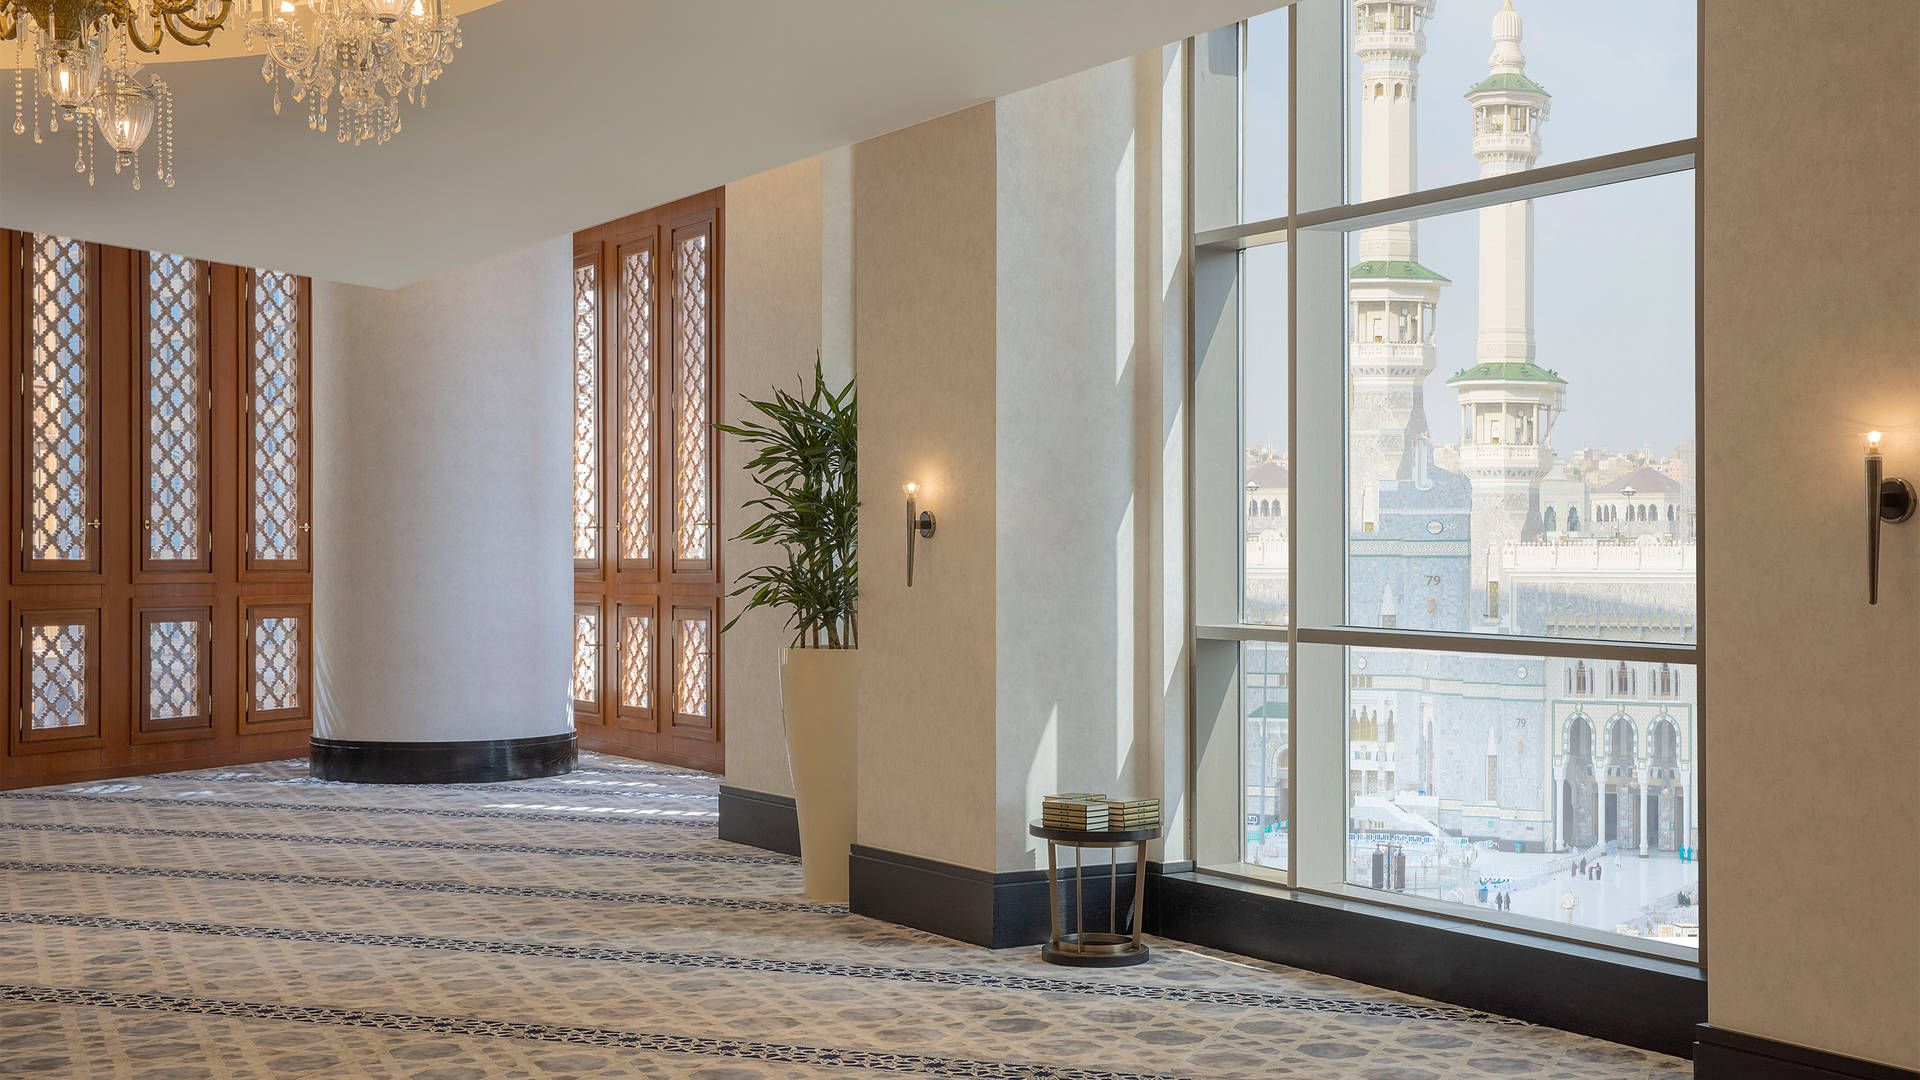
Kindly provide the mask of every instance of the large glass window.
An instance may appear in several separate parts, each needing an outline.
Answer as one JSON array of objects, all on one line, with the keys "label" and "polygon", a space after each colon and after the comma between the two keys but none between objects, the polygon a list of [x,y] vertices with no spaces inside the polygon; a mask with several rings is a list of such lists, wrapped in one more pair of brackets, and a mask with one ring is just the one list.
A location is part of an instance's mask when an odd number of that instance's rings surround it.
[{"label": "large glass window", "polygon": [[1694,5],[1680,0],[1611,0],[1605,5],[1571,4],[1558,0],[1518,0],[1505,10],[1502,0],[1339,0],[1351,4],[1345,44],[1350,67],[1346,109],[1348,132],[1348,202],[1358,203],[1467,181],[1487,174],[1490,149],[1499,157],[1502,171],[1571,162],[1691,138],[1696,134],[1696,16]]},{"label": "large glass window", "polygon": [[1674,699],[1658,700],[1649,684],[1658,664],[1623,662],[1606,665],[1622,676],[1614,694],[1579,696],[1569,692],[1574,671],[1593,662],[1561,657],[1523,657],[1452,652],[1345,648],[1348,684],[1346,884],[1511,915],[1524,920],[1639,937],[1681,947],[1698,947],[1698,871],[1692,856],[1698,837],[1694,668],[1669,666],[1681,689]]},{"label": "large glass window", "polygon": [[1197,40],[1195,52],[1195,232],[1194,532],[1196,639],[1196,859],[1203,867],[1285,880],[1296,887],[1427,908],[1628,949],[1687,957],[1699,946],[1696,395],[1696,8],[1663,0],[1627,0],[1604,15],[1539,0],[1306,0]]}]

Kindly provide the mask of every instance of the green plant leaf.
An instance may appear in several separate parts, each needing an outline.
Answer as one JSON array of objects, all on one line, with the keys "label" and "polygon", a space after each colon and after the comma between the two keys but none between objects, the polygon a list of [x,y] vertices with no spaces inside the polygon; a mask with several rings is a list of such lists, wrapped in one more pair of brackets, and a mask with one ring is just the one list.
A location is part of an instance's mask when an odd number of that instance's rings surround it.
[{"label": "green plant leaf", "polygon": [[744,468],[762,493],[741,505],[758,515],[733,538],[778,549],[781,559],[739,573],[729,597],[746,599],[722,629],[731,630],[747,612],[761,608],[783,610],[795,646],[824,644],[828,649],[857,647],[857,526],[858,522],[857,443],[857,397],[852,380],[836,390],[828,386],[817,354],[811,385],[801,387],[806,400],[778,386],[766,401],[742,397],[757,417],[713,426],[753,451]]}]

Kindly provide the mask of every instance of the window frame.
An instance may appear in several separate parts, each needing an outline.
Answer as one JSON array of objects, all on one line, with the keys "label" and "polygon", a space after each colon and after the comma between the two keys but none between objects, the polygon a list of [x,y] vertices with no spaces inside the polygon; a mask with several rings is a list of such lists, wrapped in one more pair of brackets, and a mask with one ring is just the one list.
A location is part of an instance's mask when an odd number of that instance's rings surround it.
[{"label": "window frame", "polygon": [[[133,723],[130,738],[135,744],[206,738],[214,728],[215,651],[214,646],[214,607],[211,602],[183,603],[172,599],[150,603],[137,603],[131,627],[135,635],[131,651],[134,662],[129,682],[133,700],[130,713]],[[193,715],[163,719],[155,719],[151,713],[151,625],[157,622],[192,622],[198,625],[199,711]]]},{"label": "window frame", "polygon": [[[668,383],[665,399],[671,429],[660,431],[660,455],[656,460],[668,501],[660,520],[668,529],[655,543],[669,545],[666,559],[671,583],[711,583],[719,580],[720,520],[720,445],[714,425],[719,416],[721,373],[717,343],[722,332],[714,295],[724,284],[724,261],[716,212],[703,211],[676,218],[664,232],[668,238],[657,274],[660,287],[658,306],[666,315],[659,328],[666,334],[666,348],[655,353],[669,358],[660,374]],[[705,368],[700,435],[704,452],[706,521],[688,521],[683,517],[678,480],[683,446],[681,423],[686,406],[679,373],[689,362],[682,349],[680,330],[683,318],[678,257],[683,244],[702,239],[706,250],[706,287],[702,295],[703,355],[691,361]],[[680,535],[688,527],[705,529],[705,554],[697,557],[681,554]]]},{"label": "window frame", "polygon": [[243,325],[241,336],[240,476],[242,485],[237,542],[241,557],[238,580],[244,583],[283,583],[309,580],[312,568],[312,282],[310,278],[289,274],[295,291],[296,375],[294,419],[296,452],[300,457],[295,469],[297,556],[293,559],[260,558],[254,545],[258,507],[254,484],[255,408],[258,386],[258,279],[261,268],[246,268],[241,276]]},{"label": "window frame", "polygon": [[[103,274],[101,246],[76,238],[22,231],[14,234],[21,287],[13,291],[20,305],[14,327],[18,340],[14,370],[14,452],[12,512],[17,555],[12,579],[15,585],[97,583],[105,580],[104,543],[104,420],[102,396],[104,359]],[[88,399],[85,415],[88,460],[85,471],[88,490],[85,509],[88,555],[84,560],[50,560],[34,558],[27,536],[33,482],[31,415],[35,399],[32,392],[33,326],[31,261],[35,241],[38,236],[49,236],[82,246],[85,263],[86,380]]]},{"label": "window frame", "polygon": [[[105,603],[44,601],[34,602],[16,600],[11,607],[15,641],[11,659],[10,699],[13,714],[9,734],[9,752],[12,756],[103,748],[105,744],[105,704],[102,699],[102,650],[105,646],[106,612]],[[85,628],[85,723],[73,728],[35,729],[30,726],[31,705],[30,692],[31,663],[26,635],[33,627],[78,625]]]},{"label": "window frame", "polygon": [[[142,249],[134,254],[133,376],[135,397],[132,412],[138,425],[133,440],[135,456],[133,520],[139,521],[133,575],[135,582],[199,581],[213,577],[213,474],[214,470],[213,387],[212,264],[202,260],[186,260],[194,267],[198,325],[195,344],[198,396],[192,406],[198,415],[197,458],[197,525],[200,555],[193,560],[159,560],[151,557],[149,514],[153,476],[151,456],[153,410],[151,400],[153,381],[151,346],[152,263],[155,252]],[[251,522],[252,506],[244,508]]]},{"label": "window frame", "polygon": [[[314,713],[313,684],[313,613],[311,601],[304,596],[261,596],[240,596],[241,663],[239,671],[240,730],[243,734],[300,728],[310,724]],[[269,710],[257,708],[252,692],[259,666],[256,648],[255,627],[259,620],[287,617],[298,621],[297,646],[299,653],[295,675],[299,700],[295,707]]]},{"label": "window frame", "polygon": [[[1322,310],[1332,290],[1301,278],[1301,263],[1335,245],[1344,259],[1347,233],[1376,225],[1412,221],[1650,177],[1690,173],[1693,191],[1693,360],[1695,461],[1704,462],[1703,351],[1703,96],[1696,90],[1694,136],[1365,202],[1349,202],[1348,66],[1344,0],[1299,0],[1268,16],[1287,19],[1286,214],[1254,221],[1244,220],[1247,20],[1188,40],[1189,347],[1187,608],[1191,739],[1186,777],[1195,807],[1186,824],[1196,873],[1434,915],[1627,954],[1655,956],[1705,968],[1709,936],[1704,923],[1698,949],[1348,884],[1344,868],[1348,824],[1347,647],[1585,661],[1591,698],[1600,698],[1599,668],[1622,663],[1694,667],[1692,778],[1687,789],[1705,848],[1706,704],[1704,601],[1708,554],[1699,528],[1690,531],[1695,547],[1693,642],[1675,644],[1353,627],[1347,612],[1347,528],[1336,546],[1295,530],[1305,500],[1310,515],[1332,504],[1346,521],[1347,414],[1329,418],[1301,407],[1327,401],[1327,371],[1302,373],[1302,310]],[[1223,542],[1244,532],[1245,315],[1244,252],[1277,243],[1286,245],[1287,488],[1287,617],[1285,623],[1255,624],[1244,621],[1245,544]],[[1226,826],[1246,821],[1244,643],[1284,644],[1287,651],[1287,870],[1246,864],[1244,845]],[[1303,113],[1303,81],[1310,99],[1336,84],[1338,108]],[[1708,484],[1696,467],[1695,514],[1704,513]],[[1345,319],[1339,322],[1341,363],[1323,366],[1347,376]],[[1674,670],[1674,695],[1649,699],[1666,716],[1683,680]],[[1705,15],[1696,3],[1696,87]],[[1307,612],[1338,610],[1339,620],[1302,620],[1304,590]],[[1302,200],[1302,187],[1338,196]],[[1223,220],[1230,213],[1233,224],[1199,228],[1198,222]],[[1697,887],[1702,911],[1708,902],[1703,874]]]},{"label": "window frame", "polygon": [[[575,552],[573,562],[576,580],[604,581],[608,562],[608,509],[610,504],[607,463],[610,443],[607,430],[608,321],[606,314],[608,291],[600,245],[576,246],[569,278],[569,295],[573,297],[569,357],[569,372],[577,373],[581,366],[576,351],[578,347],[578,275],[583,269],[593,274],[589,289],[594,301],[593,356],[591,367],[595,383],[592,393],[593,430],[590,444],[595,457],[591,498],[594,521],[582,527],[576,523],[570,527],[570,546]],[[577,453],[580,443],[575,435],[569,457],[576,475],[571,483],[570,522],[580,504]],[[578,555],[578,537],[572,534],[581,527],[593,533],[594,554],[588,558]],[[569,415],[577,415],[577,401]]]}]

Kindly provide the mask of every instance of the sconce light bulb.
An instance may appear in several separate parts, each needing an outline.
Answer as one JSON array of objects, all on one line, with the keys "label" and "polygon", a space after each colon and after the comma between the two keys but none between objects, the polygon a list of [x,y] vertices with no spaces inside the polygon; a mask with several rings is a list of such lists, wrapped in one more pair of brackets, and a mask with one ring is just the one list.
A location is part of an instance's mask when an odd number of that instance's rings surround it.
[{"label": "sconce light bulb", "polygon": [[1867,432],[1867,445],[1869,453],[1878,453],[1880,449],[1882,438],[1882,433],[1878,430]]},{"label": "sconce light bulb", "polygon": [[909,497],[914,496],[917,492],[917,483],[908,482],[904,486],[904,491]]}]

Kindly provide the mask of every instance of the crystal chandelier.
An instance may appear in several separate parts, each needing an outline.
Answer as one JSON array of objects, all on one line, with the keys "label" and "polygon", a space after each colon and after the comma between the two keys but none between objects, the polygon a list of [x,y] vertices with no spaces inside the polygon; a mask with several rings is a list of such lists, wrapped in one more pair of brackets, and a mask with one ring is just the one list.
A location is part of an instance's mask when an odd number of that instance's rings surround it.
[{"label": "crystal chandelier", "polygon": [[[175,183],[172,161],[172,94],[162,79],[140,75],[142,66],[128,50],[156,54],[167,37],[186,46],[205,46],[232,14],[233,0],[0,0],[0,41],[15,42],[14,134],[31,132],[37,144],[65,122],[74,127],[76,142],[75,170],[94,182],[93,152],[96,128],[114,154],[115,173],[131,168],[135,190],[140,187],[139,152],[157,128],[160,140],[156,153],[156,177],[169,187]],[[33,86],[29,124],[26,85],[30,72]],[[41,119],[42,97],[49,102],[44,128]]]},{"label": "crystal chandelier", "polygon": [[436,79],[462,43],[458,19],[444,9],[443,0],[304,0],[312,14],[303,27],[294,0],[245,0],[245,39],[249,48],[264,48],[263,78],[274,85],[273,109],[281,111],[280,78],[292,83],[292,99],[307,106],[309,128],[323,133],[333,128],[338,142],[358,144],[370,138],[383,144],[401,129],[400,98],[425,106],[427,85]]}]

